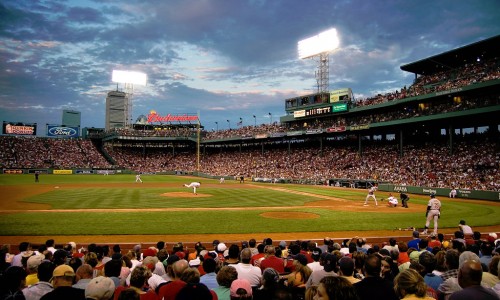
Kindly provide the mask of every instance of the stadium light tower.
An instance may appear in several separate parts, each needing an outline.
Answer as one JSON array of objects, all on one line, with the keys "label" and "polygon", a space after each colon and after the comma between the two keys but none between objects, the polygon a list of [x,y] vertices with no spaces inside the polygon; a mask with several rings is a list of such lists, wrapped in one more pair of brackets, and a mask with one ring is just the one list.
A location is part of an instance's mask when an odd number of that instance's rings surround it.
[{"label": "stadium light tower", "polygon": [[113,70],[112,77],[112,81],[116,83],[120,83],[124,84],[124,91],[127,95],[126,99],[127,99],[125,115],[125,127],[132,127],[132,99],[134,91],[134,85],[140,85],[145,86],[147,81],[147,75],[141,72],[129,71]]},{"label": "stadium light tower", "polygon": [[319,57],[319,62],[318,69],[315,74],[318,87],[318,93],[327,92],[329,91],[329,54],[331,52],[339,47],[339,40],[336,29],[332,28],[317,35],[300,41],[298,43],[298,50],[299,58],[302,59]]}]

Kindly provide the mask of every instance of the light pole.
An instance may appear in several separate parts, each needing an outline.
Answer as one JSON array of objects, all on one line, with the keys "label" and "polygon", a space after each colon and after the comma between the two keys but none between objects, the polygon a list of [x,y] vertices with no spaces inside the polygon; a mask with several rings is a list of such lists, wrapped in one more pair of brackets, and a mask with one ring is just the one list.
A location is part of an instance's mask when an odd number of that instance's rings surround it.
[{"label": "light pole", "polygon": [[231,129],[230,122],[229,118],[227,121],[228,123],[229,131]]},{"label": "light pole", "polygon": [[240,116],[239,121],[240,119],[239,125],[242,126],[243,126],[243,120]]},{"label": "light pole", "polygon": [[268,114],[270,117],[270,124],[272,124],[272,115],[270,111]]},{"label": "light pole", "polygon": [[218,122],[217,121],[215,122],[216,126],[216,131],[218,131]]},{"label": "light pole", "polygon": [[254,127],[256,127],[256,117],[257,116],[253,115],[254,121]]}]

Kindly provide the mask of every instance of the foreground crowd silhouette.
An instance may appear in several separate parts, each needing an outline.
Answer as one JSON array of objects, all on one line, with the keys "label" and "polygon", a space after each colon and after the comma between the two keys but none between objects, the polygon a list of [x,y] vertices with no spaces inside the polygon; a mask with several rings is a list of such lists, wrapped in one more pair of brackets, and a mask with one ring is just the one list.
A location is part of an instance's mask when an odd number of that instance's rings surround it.
[{"label": "foreground crowd silhouette", "polygon": [[448,238],[441,234],[428,236],[420,238],[418,231],[413,231],[411,239],[397,240],[393,238],[378,244],[371,244],[364,238],[356,237],[336,242],[327,236],[320,244],[306,240],[273,242],[269,237],[258,243],[255,239],[225,245],[223,241],[215,240],[210,244],[197,242],[192,250],[180,242],[167,249],[162,241],[148,248],[136,245],[129,249],[121,249],[119,244],[113,246],[90,244],[85,248],[70,241],[67,245],[56,248],[52,239],[34,249],[28,242],[21,243],[15,254],[9,254],[7,244],[0,249],[0,299],[243,299],[336,299],[359,300],[396,299],[484,299],[500,299],[500,241],[495,233],[483,234],[477,232],[466,234],[460,230]]}]

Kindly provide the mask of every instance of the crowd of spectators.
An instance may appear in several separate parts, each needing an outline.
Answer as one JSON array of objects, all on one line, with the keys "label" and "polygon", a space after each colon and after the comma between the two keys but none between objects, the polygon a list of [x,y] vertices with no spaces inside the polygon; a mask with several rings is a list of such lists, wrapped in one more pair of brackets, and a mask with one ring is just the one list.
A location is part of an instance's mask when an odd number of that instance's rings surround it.
[{"label": "crowd of spectators", "polygon": [[0,139],[0,149],[2,149],[0,156],[0,167],[5,168],[52,168],[56,169],[79,168],[111,168],[111,165],[96,148],[89,139],[72,138],[70,139],[48,138],[13,136],[2,136]]},{"label": "crowd of spectators", "polygon": [[98,300],[121,299],[197,299],[201,300],[226,299],[343,299],[347,300],[410,299],[454,299],[465,292],[476,297],[471,299],[500,299],[500,241],[495,233],[482,234],[478,232],[466,235],[460,230],[447,238],[442,234],[420,237],[419,231],[412,231],[412,237],[398,239],[391,237],[385,242],[371,243],[367,238],[357,237],[336,241],[326,236],[320,244],[312,240],[274,241],[268,237],[259,242],[254,239],[228,243],[216,239],[211,243],[197,242],[191,250],[180,241],[168,249],[164,241],[158,241],[155,246],[144,248],[139,244],[128,250],[122,250],[121,245],[81,245],[71,242],[63,246],[55,247],[53,238],[38,247],[32,247],[28,241],[20,243],[19,248],[10,255],[10,245],[3,245],[0,249],[0,299],[94,299]]},{"label": "crowd of spectators", "polygon": [[441,142],[433,141],[410,143],[403,146],[401,156],[398,144],[385,141],[374,142],[366,141],[360,156],[358,143],[332,141],[320,147],[315,143],[305,141],[293,143],[270,144],[244,147],[205,147],[200,155],[200,164],[198,169],[196,148],[192,147],[150,147],[143,144],[105,144],[104,150],[114,161],[114,166],[107,161],[90,140],[12,137],[0,137],[0,145],[3,149],[0,162],[2,168],[53,168],[58,169],[85,168],[104,169],[125,168],[141,173],[153,173],[169,171],[193,172],[198,171],[215,176],[240,176],[260,178],[287,179],[297,182],[309,181],[317,184],[330,179],[373,180],[401,185],[500,191],[500,153],[498,144],[478,134],[454,142],[452,154],[446,141]]},{"label": "crowd of spectators", "polygon": [[[398,145],[393,143],[369,143],[359,156],[358,145],[325,145],[321,148],[311,143],[295,143],[288,148],[288,144],[259,146],[240,149],[236,147],[222,149],[218,148],[206,148],[200,159],[200,171],[215,176],[243,176],[263,178],[304,180],[308,179],[318,183],[330,179],[373,180],[401,185],[422,186],[440,188],[455,188],[477,190],[500,191],[500,156],[497,143],[482,139],[465,139],[455,143],[453,153],[445,142],[441,143],[431,142],[411,144],[403,146],[403,153],[401,157]],[[196,152],[192,151],[175,153],[163,148],[149,148],[112,147],[106,148],[117,160],[121,166],[144,172],[157,172],[167,170],[198,171]]]},{"label": "crowd of spectators", "polygon": [[413,84],[409,87],[404,86],[401,90],[398,90],[384,94],[379,94],[375,96],[357,100],[353,103],[355,107],[373,105],[407,98],[417,96],[424,95],[436,92],[451,90],[469,85],[496,79],[500,79],[500,65],[497,57],[487,61],[480,60],[474,63],[467,64],[460,68],[440,72],[430,75],[423,75],[418,77]]}]

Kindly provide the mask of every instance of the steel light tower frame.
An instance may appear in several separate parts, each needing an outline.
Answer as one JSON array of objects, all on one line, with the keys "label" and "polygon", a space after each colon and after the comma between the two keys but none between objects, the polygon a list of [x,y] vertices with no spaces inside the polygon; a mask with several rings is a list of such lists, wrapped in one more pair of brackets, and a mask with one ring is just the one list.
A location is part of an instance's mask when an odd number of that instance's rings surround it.
[{"label": "steel light tower frame", "polygon": [[313,58],[319,58],[318,67],[315,74],[317,85],[318,93],[329,92],[329,55],[331,52],[339,47],[339,41],[336,29],[332,28],[315,36],[302,40],[298,42],[298,51],[300,59]]}]

